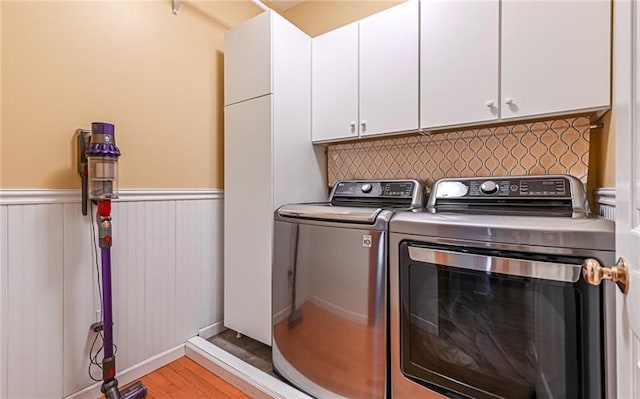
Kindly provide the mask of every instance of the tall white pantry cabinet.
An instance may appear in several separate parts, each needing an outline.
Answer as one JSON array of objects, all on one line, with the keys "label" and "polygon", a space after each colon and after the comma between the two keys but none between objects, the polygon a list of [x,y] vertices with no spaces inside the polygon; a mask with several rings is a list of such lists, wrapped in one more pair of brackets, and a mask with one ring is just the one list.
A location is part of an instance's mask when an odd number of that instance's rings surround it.
[{"label": "tall white pantry cabinet", "polygon": [[271,346],[271,272],[274,211],[284,203],[326,200],[326,158],[322,148],[314,148],[311,142],[311,38],[275,12],[267,11],[226,32],[224,62],[225,76],[224,201],[224,325],[229,328]]}]

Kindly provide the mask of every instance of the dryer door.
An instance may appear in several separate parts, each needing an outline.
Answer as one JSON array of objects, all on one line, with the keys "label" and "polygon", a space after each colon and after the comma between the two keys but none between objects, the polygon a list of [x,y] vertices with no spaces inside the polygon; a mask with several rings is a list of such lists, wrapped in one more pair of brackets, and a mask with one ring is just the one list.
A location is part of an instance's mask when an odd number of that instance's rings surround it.
[{"label": "dryer door", "polygon": [[581,258],[535,254],[463,246],[457,247],[404,241],[400,246],[400,328],[401,368],[405,376],[445,394],[459,394],[480,399],[499,398],[598,398],[604,397],[604,352],[602,288],[588,285],[581,276]]}]

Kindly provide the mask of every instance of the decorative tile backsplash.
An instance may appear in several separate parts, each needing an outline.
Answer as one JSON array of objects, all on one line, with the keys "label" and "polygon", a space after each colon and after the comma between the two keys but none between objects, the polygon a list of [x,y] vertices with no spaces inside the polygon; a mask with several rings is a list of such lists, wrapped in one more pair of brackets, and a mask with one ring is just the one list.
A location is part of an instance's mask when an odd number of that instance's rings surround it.
[{"label": "decorative tile backsplash", "polygon": [[339,180],[354,179],[377,179],[416,178],[431,187],[438,179],[446,177],[493,176],[544,174],[572,174],[586,184],[589,160],[590,121],[588,117],[571,118],[450,132],[380,139],[331,145],[327,148],[328,162],[328,182],[331,187]]}]

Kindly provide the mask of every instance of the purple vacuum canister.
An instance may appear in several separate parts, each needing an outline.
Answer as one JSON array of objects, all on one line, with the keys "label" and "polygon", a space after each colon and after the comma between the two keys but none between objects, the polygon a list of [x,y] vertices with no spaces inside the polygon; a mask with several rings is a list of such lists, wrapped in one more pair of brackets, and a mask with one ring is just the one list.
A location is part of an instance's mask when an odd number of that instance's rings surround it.
[{"label": "purple vacuum canister", "polygon": [[117,162],[118,158],[121,154],[115,142],[115,129],[113,124],[104,122],[92,122],[92,128],[90,142],[86,149],[86,154],[89,165],[89,198],[95,200],[113,199],[118,197],[117,192]]}]

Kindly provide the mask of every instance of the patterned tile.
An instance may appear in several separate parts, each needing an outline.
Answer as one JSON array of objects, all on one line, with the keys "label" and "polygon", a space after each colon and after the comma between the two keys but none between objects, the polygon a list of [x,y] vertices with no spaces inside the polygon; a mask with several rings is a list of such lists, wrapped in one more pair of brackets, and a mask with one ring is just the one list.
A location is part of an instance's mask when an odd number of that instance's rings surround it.
[{"label": "patterned tile", "polygon": [[412,178],[423,180],[429,187],[442,177],[493,176],[569,173],[586,183],[587,179],[589,159],[590,122],[588,116],[579,117],[452,132],[379,139],[332,145],[328,145],[328,182],[332,187],[338,180],[353,179],[377,179]]}]

